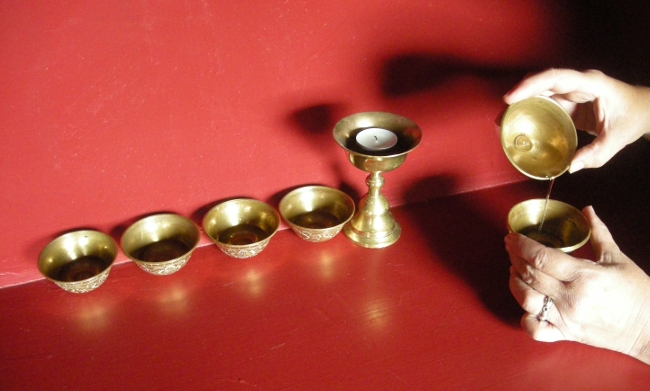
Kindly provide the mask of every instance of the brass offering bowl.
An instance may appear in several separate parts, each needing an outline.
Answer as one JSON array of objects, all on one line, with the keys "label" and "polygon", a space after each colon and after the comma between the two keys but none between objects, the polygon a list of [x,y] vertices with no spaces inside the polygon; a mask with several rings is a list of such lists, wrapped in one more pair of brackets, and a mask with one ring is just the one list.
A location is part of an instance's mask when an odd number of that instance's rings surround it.
[{"label": "brass offering bowl", "polygon": [[514,167],[522,173],[534,179],[546,180],[555,178],[567,171],[577,148],[577,137],[575,125],[567,112],[556,102],[549,98],[538,96],[520,101],[509,106],[502,118],[500,136],[503,149],[507,157]]},{"label": "brass offering bowl", "polygon": [[[419,145],[422,135],[420,128],[410,119],[392,113],[378,112],[364,112],[351,115],[340,120],[333,129],[333,136],[335,140],[345,151],[350,162],[358,169],[370,173],[365,180],[369,192],[360,200],[354,216],[344,227],[344,234],[355,244],[368,248],[382,248],[394,244],[399,238],[401,234],[401,228],[389,211],[389,205],[385,197],[380,193],[384,183],[382,172],[395,170],[403,164],[408,154]],[[361,144],[360,134],[372,129],[381,129],[380,137],[387,132],[394,135],[394,143],[385,148],[371,149]]]},{"label": "brass offering bowl", "polygon": [[279,205],[280,213],[291,228],[302,239],[313,242],[323,242],[331,239],[339,233],[343,227],[353,216],[355,209],[355,204],[351,197],[339,190],[323,186],[306,186],[294,190],[283,197]]},{"label": "brass offering bowl", "polygon": [[212,208],[205,216],[203,220],[203,227],[205,232],[224,253],[235,258],[248,258],[259,254],[268,244],[272,236],[277,232],[280,222],[280,216],[274,208],[263,202],[252,199],[241,198],[227,201],[219,204]]},{"label": "brass offering bowl", "polygon": [[189,219],[175,214],[165,213],[148,216],[139,220],[127,228],[121,239],[121,246],[125,254],[143,270],[156,275],[167,275],[177,272],[187,263],[192,253],[199,243],[200,237],[199,227]]},{"label": "brass offering bowl", "polygon": [[74,293],[83,293],[91,291],[97,288],[105,282],[118,252],[118,246],[110,236],[94,230],[80,230],[61,235],[48,244],[41,252],[38,259],[38,268],[42,275],[53,282],[66,291]]},{"label": "brass offering bowl", "polygon": [[555,200],[548,200],[548,205],[546,199],[531,199],[515,205],[508,214],[507,223],[509,232],[517,232],[529,237],[548,247],[552,247],[567,253],[575,251],[587,242],[591,233],[591,228],[585,216],[576,208],[568,204]]}]

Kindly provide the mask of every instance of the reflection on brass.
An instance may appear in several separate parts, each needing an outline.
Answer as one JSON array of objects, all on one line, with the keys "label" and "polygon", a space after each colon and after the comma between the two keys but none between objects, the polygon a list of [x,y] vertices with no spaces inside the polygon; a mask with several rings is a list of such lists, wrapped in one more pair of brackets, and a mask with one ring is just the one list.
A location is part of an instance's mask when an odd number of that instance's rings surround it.
[{"label": "reflection on brass", "polygon": [[169,275],[181,269],[188,261],[192,253],[199,243],[200,235],[198,226],[189,219],[179,215],[166,213],[149,216],[139,220],[130,226],[123,234],[121,240],[121,246],[125,254],[142,269],[152,274],[159,275]]},{"label": "reflection on brass", "polygon": [[[545,216],[544,212],[546,199],[531,199],[515,205],[508,214],[507,222],[509,232],[517,232],[527,236],[543,244],[548,247],[552,247],[568,253],[576,250],[582,246],[588,241],[591,231],[590,226],[586,218],[579,210],[572,206],[556,200],[549,200]],[[543,218],[543,224],[539,228]]]},{"label": "reflection on brass", "polygon": [[53,240],[41,251],[38,261],[38,267],[43,276],[52,281],[65,290],[74,293],[81,293],[88,292],[102,285],[107,278],[118,251],[117,245],[111,237],[101,232],[90,230],[81,230],[65,234]]},{"label": "reflection on brass", "polygon": [[539,96],[526,99],[511,105],[506,111],[502,119],[500,136],[503,149],[510,162],[522,173],[534,179],[553,179],[567,171],[577,148],[577,136],[575,126],[569,114],[556,102],[549,98]]},{"label": "reflection on brass", "polygon": [[97,256],[84,256],[73,261],[69,262],[62,267],[56,275],[59,281],[69,282],[85,280],[94,276],[95,276],[107,268],[107,262],[103,259]]},{"label": "reflection on brass", "polygon": [[268,244],[271,238],[277,231],[280,221],[279,213],[268,204],[252,199],[234,199],[217,205],[210,210],[203,219],[203,227],[205,232],[225,254],[237,258],[248,258],[259,254]]},{"label": "reflection on brass", "polygon": [[252,244],[263,240],[269,236],[269,234],[261,228],[253,224],[244,223],[226,229],[220,233],[218,240],[223,243],[240,246]]},{"label": "reflection on brass", "polygon": [[[390,113],[376,112],[366,112],[352,115],[342,119],[335,126],[333,130],[334,139],[346,151],[349,161],[360,170],[370,173],[366,181],[369,191],[360,201],[356,213],[349,223],[344,226],[344,233],[354,243],[367,248],[381,248],[389,246],[397,241],[401,233],[401,228],[390,212],[388,202],[380,192],[384,184],[384,179],[381,173],[396,169],[405,161],[407,154],[417,147],[421,140],[422,134],[420,128],[412,121],[404,117]],[[384,150],[371,151],[360,145],[356,140],[356,135],[363,130],[369,128],[381,128],[394,132],[397,136],[397,142],[395,146]]]},{"label": "reflection on brass", "polygon": [[354,202],[351,197],[339,190],[323,186],[305,186],[292,191],[283,197],[279,205],[280,213],[295,233],[304,240],[318,242],[329,240],[338,234],[346,223],[352,218],[355,208]]},{"label": "reflection on brass", "polygon": [[190,247],[182,241],[174,239],[165,239],[146,245],[133,253],[134,258],[148,262],[152,262],[157,263],[164,262],[181,257],[190,250]]}]

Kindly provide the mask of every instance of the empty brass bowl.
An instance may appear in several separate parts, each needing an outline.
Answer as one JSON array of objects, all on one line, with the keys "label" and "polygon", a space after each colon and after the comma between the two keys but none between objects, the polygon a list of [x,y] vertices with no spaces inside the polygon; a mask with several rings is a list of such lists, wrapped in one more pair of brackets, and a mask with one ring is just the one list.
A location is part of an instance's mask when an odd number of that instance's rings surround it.
[{"label": "empty brass bowl", "polygon": [[304,240],[315,242],[320,242],[330,240],[340,232],[343,227],[353,216],[355,209],[355,204],[351,197],[339,190],[323,186],[305,186],[292,191],[283,197],[279,205],[280,213],[295,233]]},{"label": "empty brass bowl", "polygon": [[524,174],[534,179],[553,179],[567,171],[577,148],[577,135],[574,123],[568,113],[556,102],[549,98],[539,96],[526,99],[511,105],[506,111],[502,119],[500,136],[503,149],[507,157],[514,167]]},{"label": "empty brass bowl", "polygon": [[164,213],[149,216],[139,220],[127,228],[121,239],[121,245],[123,252],[143,270],[156,275],[167,275],[177,272],[187,263],[192,253],[199,243],[200,233],[198,226],[188,218],[174,214]]},{"label": "empty brass bowl", "polygon": [[280,216],[274,208],[263,202],[252,199],[241,198],[228,201],[219,204],[212,208],[205,216],[203,220],[203,227],[205,232],[224,253],[235,258],[248,258],[259,254],[268,244],[271,238],[279,230]]},{"label": "empty brass bowl", "polygon": [[[581,211],[570,205],[556,200],[549,200],[545,215],[544,214],[546,199],[531,199],[515,205],[508,214],[507,223],[509,232],[518,232],[548,247],[552,247],[567,253],[577,250],[587,242],[590,236],[591,230],[589,223]],[[542,219],[544,220],[540,231]]]},{"label": "empty brass bowl", "polygon": [[76,293],[83,293],[91,291],[97,288],[105,282],[118,252],[118,246],[110,236],[94,230],[81,230],[65,234],[58,237],[48,244],[41,252],[38,259],[38,268],[42,275],[53,282],[66,291]]}]

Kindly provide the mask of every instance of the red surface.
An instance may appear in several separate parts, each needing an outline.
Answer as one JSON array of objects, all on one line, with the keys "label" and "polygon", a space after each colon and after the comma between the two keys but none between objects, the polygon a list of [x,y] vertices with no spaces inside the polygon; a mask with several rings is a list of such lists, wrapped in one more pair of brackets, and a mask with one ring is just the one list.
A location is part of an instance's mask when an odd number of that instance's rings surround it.
[{"label": "red surface", "polygon": [[[115,266],[105,284],[91,293],[78,295],[66,293],[47,280],[0,289],[0,375],[2,389],[140,389],[389,390],[475,389],[487,390],[558,389],[644,390],[650,382],[650,367],[627,356],[574,343],[538,343],[526,336],[517,323],[522,314],[507,288],[509,263],[502,242],[507,211],[516,202],[545,195],[545,183],[527,182],[444,198],[392,210],[404,230],[399,242],[383,250],[369,250],[354,245],[341,235],[327,243],[306,243],[289,231],[280,232],[259,256],[244,261],[227,257],[214,246],[199,248],[180,272],[164,277],[148,275],[131,263]],[[625,252],[649,271],[650,211],[635,208],[650,190],[650,144],[641,141],[601,170],[561,177],[555,184],[553,196],[578,207],[593,204]],[[576,256],[592,256],[588,247],[577,251]],[[412,191],[421,191],[428,186],[413,186]]]},{"label": "red surface", "polygon": [[0,1],[0,111],[2,139],[0,158],[0,287],[40,278],[34,264],[39,251],[58,233],[88,226],[118,236],[126,224],[143,215],[167,210],[199,219],[207,206],[225,198],[247,196],[268,201],[295,185],[317,183],[342,188],[358,198],[365,190],[364,175],[350,165],[330,134],[335,121],[359,111],[390,111],[412,118],[424,131],[423,143],[398,172],[387,175],[385,193],[394,205],[406,203],[404,189],[427,177],[436,175],[453,179],[453,186],[441,187],[432,196],[447,195],[521,180],[503,156],[493,123],[503,107],[500,97],[529,68],[557,64],[573,41],[566,32],[575,17],[563,6],[550,6],[548,1],[510,0],[491,3],[475,0],[425,2],[372,0],[295,2],[280,0],[259,2],[223,1],[7,1]]}]

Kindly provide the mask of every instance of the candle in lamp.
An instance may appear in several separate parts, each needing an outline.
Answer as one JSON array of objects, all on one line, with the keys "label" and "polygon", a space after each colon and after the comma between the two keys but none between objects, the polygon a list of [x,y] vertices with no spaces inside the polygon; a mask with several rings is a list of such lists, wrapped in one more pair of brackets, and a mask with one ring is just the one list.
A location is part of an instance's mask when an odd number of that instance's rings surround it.
[{"label": "candle in lamp", "polygon": [[397,144],[398,139],[395,133],[386,129],[372,127],[374,128],[368,128],[361,131],[356,135],[356,140],[359,145],[366,149],[374,151],[385,150],[390,148]]}]

